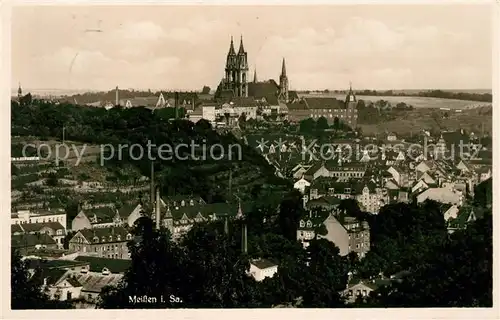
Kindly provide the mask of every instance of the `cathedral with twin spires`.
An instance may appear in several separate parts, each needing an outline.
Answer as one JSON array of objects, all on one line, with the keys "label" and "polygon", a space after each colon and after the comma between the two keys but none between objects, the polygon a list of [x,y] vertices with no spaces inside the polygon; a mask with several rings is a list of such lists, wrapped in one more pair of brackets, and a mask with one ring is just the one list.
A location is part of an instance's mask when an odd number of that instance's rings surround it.
[{"label": "cathedral with twin spires", "polygon": [[279,80],[279,85],[273,80],[257,82],[257,73],[255,69],[254,74],[253,81],[249,81],[248,73],[249,71],[248,60],[248,56],[243,44],[243,37],[240,38],[240,43],[238,51],[235,50],[233,38],[231,37],[230,45],[226,60],[224,77],[221,81],[216,91],[215,98],[219,100],[224,100],[236,98],[244,98],[251,97],[259,99],[264,97],[268,100],[278,100],[284,102],[289,102],[289,84],[286,72],[285,59],[282,60],[282,71]]}]

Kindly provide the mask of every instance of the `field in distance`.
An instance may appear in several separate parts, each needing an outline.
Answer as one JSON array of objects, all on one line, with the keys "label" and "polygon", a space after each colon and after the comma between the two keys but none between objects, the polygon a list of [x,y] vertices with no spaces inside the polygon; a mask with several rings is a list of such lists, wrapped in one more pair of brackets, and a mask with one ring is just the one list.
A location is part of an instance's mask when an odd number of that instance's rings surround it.
[{"label": "field in distance", "polygon": [[[358,95],[357,100],[363,100],[366,102],[370,101],[374,103],[379,100],[383,100],[388,101],[391,105],[396,106],[397,103],[403,102],[416,108],[438,108],[461,109],[467,109],[482,106],[491,105],[491,103],[475,101],[450,99],[427,97],[401,96],[368,96]],[[311,93],[309,94],[300,94],[301,97],[331,97],[343,100],[345,99],[345,93]]]},{"label": "field in distance", "polygon": [[416,133],[422,130],[429,130],[431,129],[439,131],[444,130],[454,130],[463,129],[469,132],[482,133],[492,133],[492,107],[482,107],[478,108],[455,112],[453,109],[449,111],[445,111],[437,109],[427,108],[416,108],[405,113],[396,120],[387,121],[376,124],[359,124],[364,134],[378,134],[386,132],[393,132],[397,134],[403,134]]}]

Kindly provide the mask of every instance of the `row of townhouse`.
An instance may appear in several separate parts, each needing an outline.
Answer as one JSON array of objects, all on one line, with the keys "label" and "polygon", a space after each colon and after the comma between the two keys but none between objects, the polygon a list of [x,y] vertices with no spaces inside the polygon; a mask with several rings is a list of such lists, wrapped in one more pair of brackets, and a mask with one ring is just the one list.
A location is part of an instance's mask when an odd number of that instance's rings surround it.
[{"label": "row of townhouse", "polygon": [[[457,163],[437,160],[423,160],[418,162],[411,162],[398,165],[373,164],[367,165],[356,163],[349,163],[339,166],[334,163],[322,162],[314,164],[309,167],[303,165],[297,166],[299,170],[303,170],[302,177],[294,183],[294,187],[304,194],[304,205],[311,200],[323,196],[329,196],[341,199],[356,199],[363,210],[373,213],[377,213],[381,207],[388,203],[414,201],[421,203],[428,199],[452,205],[462,206],[467,196],[472,194],[475,185],[491,176],[491,167],[477,164],[474,168],[470,161],[461,160]],[[487,172],[481,176],[476,172]]]}]

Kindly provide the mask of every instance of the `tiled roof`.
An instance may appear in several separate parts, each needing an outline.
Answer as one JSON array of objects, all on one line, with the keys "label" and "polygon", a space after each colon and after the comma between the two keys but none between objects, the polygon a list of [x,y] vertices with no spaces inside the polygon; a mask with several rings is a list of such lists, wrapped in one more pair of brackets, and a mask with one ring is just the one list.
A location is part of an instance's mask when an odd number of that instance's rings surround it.
[{"label": "tiled roof", "polygon": [[190,205],[190,202],[193,201],[193,204],[206,204],[205,200],[199,196],[191,195],[176,195],[172,196],[168,196],[161,199],[165,203],[165,205],[176,206],[180,206],[183,200],[185,203],[185,205]]},{"label": "tiled roof", "polygon": [[103,268],[107,268],[111,273],[123,273],[128,270],[131,264],[131,260],[123,259],[113,259],[97,257],[87,256],[79,256],[74,260],[90,264],[90,271],[97,272],[102,272]]},{"label": "tiled roof", "polygon": [[254,259],[256,260],[252,260],[251,263],[260,269],[265,269],[270,268],[274,266],[277,266],[277,264],[267,259]]},{"label": "tiled roof", "polygon": [[[125,228],[121,227],[105,227],[103,228],[84,229],[79,231],[90,243],[103,243],[120,242],[127,241],[126,237],[129,233]],[[93,241],[96,236],[98,241]]]},{"label": "tiled roof", "polygon": [[65,276],[74,276],[78,282],[83,285],[82,291],[100,293],[103,288],[108,285],[113,286],[118,284],[123,277],[123,275],[119,274],[102,275],[102,274],[93,272],[85,273],[71,272]]},{"label": "tiled roof", "polygon": [[64,230],[65,228],[58,222],[46,222],[44,223],[26,223],[21,225],[22,229],[27,233],[32,232],[39,232],[42,228],[46,227],[50,228],[55,231],[58,230]]},{"label": "tiled roof", "polygon": [[130,101],[133,107],[137,107],[142,106],[146,107],[151,106],[155,106],[157,102],[159,97],[153,96],[151,97],[138,97],[127,99],[122,99],[119,101],[120,105],[125,106],[128,99],[128,101]]},{"label": "tiled roof", "polygon": [[314,199],[307,202],[307,208],[310,209],[321,206],[332,206],[339,205],[341,201],[339,198],[331,196],[324,196],[317,199]]},{"label": "tiled roof", "polygon": [[235,97],[231,99],[232,104],[233,102],[233,107],[256,107],[257,105],[257,104],[254,98],[250,97]]},{"label": "tiled roof", "polygon": [[11,235],[11,246],[20,248],[33,247],[36,245],[52,245],[56,244],[55,240],[47,234],[23,234],[19,235]]},{"label": "tiled roof", "polygon": [[277,104],[277,97],[279,90],[279,86],[273,79],[268,81],[262,82],[253,83],[255,82],[248,83],[248,96],[251,96],[257,99],[264,98],[270,103],[269,98],[274,99]]},{"label": "tiled roof", "polygon": [[56,260],[34,259],[26,259],[26,261],[28,265],[28,269],[34,269],[38,268],[45,269],[66,269],[81,266],[89,264],[84,262],[71,260],[54,259]]},{"label": "tiled roof", "polygon": [[335,98],[303,98],[306,103],[309,109],[344,109],[345,105],[343,101]]},{"label": "tiled roof", "polygon": [[126,204],[123,206],[118,210],[120,217],[125,218],[127,218],[139,204],[138,203],[136,204]]},{"label": "tiled roof", "polygon": [[72,276],[68,277],[64,280],[68,281],[68,283],[74,287],[82,287],[82,284],[75,278],[77,277],[70,277]]},{"label": "tiled roof", "polygon": [[298,101],[300,102],[288,103],[287,106],[289,111],[294,110],[308,110],[307,104],[303,101]]},{"label": "tiled roof", "polygon": [[[169,208],[175,224],[181,224],[184,217],[187,221],[184,223],[189,224],[195,223],[197,219],[209,220],[215,213],[215,216],[235,216],[238,212],[239,204],[233,203],[234,204],[222,203],[212,203],[212,204],[178,207],[173,207]],[[252,209],[253,203],[242,203],[241,206],[243,213],[248,212]]]},{"label": "tiled roof", "polygon": [[53,285],[63,278],[63,277],[67,272],[67,270],[55,268],[47,269],[48,268],[38,269],[37,274],[39,276],[34,276],[33,279],[39,279],[42,283],[39,284],[42,285],[45,278],[46,280],[47,285]]}]

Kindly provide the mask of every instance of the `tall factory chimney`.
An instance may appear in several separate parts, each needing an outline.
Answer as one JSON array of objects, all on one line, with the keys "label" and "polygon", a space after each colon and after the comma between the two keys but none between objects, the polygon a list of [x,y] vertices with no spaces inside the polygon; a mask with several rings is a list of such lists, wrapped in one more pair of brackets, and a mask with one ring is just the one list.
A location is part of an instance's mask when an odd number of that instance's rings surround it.
[{"label": "tall factory chimney", "polygon": [[119,90],[118,86],[116,86],[115,93],[115,106],[118,106],[119,104]]},{"label": "tall factory chimney", "polygon": [[154,195],[155,190],[154,175],[154,163],[155,162],[151,161],[151,169],[150,186],[150,201],[152,206],[154,205],[155,197],[155,193]]},{"label": "tall factory chimney", "polygon": [[156,188],[156,207],[155,212],[156,224],[156,228],[159,229],[160,229],[160,218],[161,214],[160,205],[160,188],[158,185]]}]

